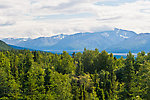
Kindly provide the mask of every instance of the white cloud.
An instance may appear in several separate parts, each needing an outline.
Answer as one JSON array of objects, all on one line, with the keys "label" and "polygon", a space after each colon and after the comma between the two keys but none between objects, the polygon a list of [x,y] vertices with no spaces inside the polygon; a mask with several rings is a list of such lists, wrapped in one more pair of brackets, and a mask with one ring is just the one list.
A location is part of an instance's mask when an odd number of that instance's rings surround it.
[{"label": "white cloud", "polygon": [[[68,34],[72,34],[76,32],[85,32],[89,31],[89,32],[105,30],[114,28],[115,27],[125,29],[132,30],[139,33],[142,32],[150,32],[149,28],[150,26],[150,1],[148,0],[139,0],[135,2],[125,3],[122,4],[117,6],[105,5],[95,5],[96,2],[105,1],[110,1],[119,2],[119,0],[0,0],[0,38],[9,37],[29,37],[34,38],[42,36],[51,36],[57,34],[63,33]],[[94,16],[88,16],[84,18],[79,15],[82,14],[85,13],[93,15]],[[75,15],[76,13],[78,17],[74,17],[67,19],[71,15]],[[61,18],[61,14],[62,15],[69,16],[65,18]],[[49,15],[55,15],[54,18],[50,18]],[[55,20],[56,15],[60,17],[60,19],[56,18]],[[45,16],[47,16],[46,19],[45,18],[44,20]]]}]

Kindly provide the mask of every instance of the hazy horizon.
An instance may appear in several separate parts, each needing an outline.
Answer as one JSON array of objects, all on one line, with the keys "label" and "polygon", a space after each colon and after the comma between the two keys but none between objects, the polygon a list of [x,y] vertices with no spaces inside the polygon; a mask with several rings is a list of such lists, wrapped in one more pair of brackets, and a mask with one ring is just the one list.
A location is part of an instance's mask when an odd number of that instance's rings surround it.
[{"label": "hazy horizon", "polygon": [[[11,39],[11,38],[14,39],[20,39],[18,38],[22,39],[20,38],[27,39],[35,39],[45,37],[51,37],[59,35],[63,34],[61,35],[72,35],[80,33],[91,33],[91,34],[99,32],[100,34],[101,32],[114,31],[116,29],[121,30],[130,31],[134,32],[135,31],[122,29],[116,28],[112,28],[114,29],[110,29],[98,31],[93,31],[92,33],[92,31],[78,32],[70,34],[61,33],[59,34],[54,34],[50,36],[46,36],[32,37],[12,37],[14,36],[8,37],[0,37],[0,39],[8,39],[6,38]],[[135,33],[138,34],[142,34],[140,33]],[[26,40],[25,39],[25,41],[26,41]]]}]

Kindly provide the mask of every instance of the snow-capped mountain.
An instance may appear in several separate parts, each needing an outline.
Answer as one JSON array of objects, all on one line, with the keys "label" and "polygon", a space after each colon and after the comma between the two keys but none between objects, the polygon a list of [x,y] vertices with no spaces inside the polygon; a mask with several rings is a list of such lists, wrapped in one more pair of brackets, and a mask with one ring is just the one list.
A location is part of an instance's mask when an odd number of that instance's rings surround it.
[{"label": "snow-capped mountain", "polygon": [[142,33],[140,34],[139,34],[135,36],[128,38],[121,42],[116,44],[117,45],[112,45],[111,47],[107,48],[108,51],[113,52],[128,52],[129,50],[136,53],[141,51],[150,52],[150,44],[149,46],[150,40],[150,33]]},{"label": "snow-capped mountain", "polygon": [[32,40],[29,38],[6,38],[2,40],[4,41],[8,44],[13,45],[19,44],[20,42]]},{"label": "snow-capped mountain", "polygon": [[67,36],[67,37],[61,40],[57,43],[49,48],[49,49],[58,50],[83,50],[83,48],[92,49],[98,48],[99,50],[103,50],[111,46],[112,45],[114,45],[120,42],[125,40],[126,38],[123,37],[127,37],[129,38],[133,36],[136,36],[137,34],[133,32],[119,29],[113,29],[115,30],[101,32],[87,33],[79,33]]},{"label": "snow-capped mountain", "polygon": [[68,35],[59,34],[61,35],[58,35],[50,37],[40,37],[35,39],[25,38],[16,38],[18,39],[10,38],[6,38],[2,40],[4,41],[8,44],[22,47],[34,49],[40,50],[44,50],[44,48],[51,46],[55,44],[60,40],[64,38],[64,37]]},{"label": "snow-capped mountain", "polygon": [[[147,46],[150,41],[150,34],[147,33],[139,34],[134,33],[136,32],[125,30],[115,28],[114,30],[100,32],[96,32],[90,33],[89,32],[85,33],[78,33],[71,35],[64,35],[62,34],[50,37],[41,37],[34,39],[25,39],[21,38],[17,39],[12,39],[6,38],[8,39],[3,39],[4,42],[18,46],[28,48],[39,50],[61,50],[59,51],[66,50],[82,50],[85,48],[89,49],[93,49],[97,48],[100,50],[106,50],[110,52],[128,52],[129,50],[134,52],[144,50],[148,51],[150,48],[150,46]],[[146,49],[142,49],[146,47]]]}]

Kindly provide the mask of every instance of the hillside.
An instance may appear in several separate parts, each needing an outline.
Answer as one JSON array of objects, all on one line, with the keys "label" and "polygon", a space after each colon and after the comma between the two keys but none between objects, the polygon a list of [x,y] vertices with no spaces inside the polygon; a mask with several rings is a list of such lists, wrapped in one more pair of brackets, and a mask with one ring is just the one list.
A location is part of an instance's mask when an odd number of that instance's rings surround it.
[{"label": "hillside", "polygon": [[0,50],[8,50],[13,49],[9,46],[4,42],[0,40]]}]

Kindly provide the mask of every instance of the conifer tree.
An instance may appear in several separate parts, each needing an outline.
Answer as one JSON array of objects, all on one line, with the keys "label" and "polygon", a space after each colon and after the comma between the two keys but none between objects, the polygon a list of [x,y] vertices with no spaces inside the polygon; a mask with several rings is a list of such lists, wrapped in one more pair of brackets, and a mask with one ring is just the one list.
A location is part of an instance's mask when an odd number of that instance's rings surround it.
[{"label": "conifer tree", "polygon": [[130,51],[129,54],[128,54],[125,62],[124,73],[124,80],[125,84],[124,97],[128,99],[130,99],[134,97],[135,97],[134,89],[136,85],[134,81],[135,79],[135,70],[133,66],[134,64],[134,57]]}]

